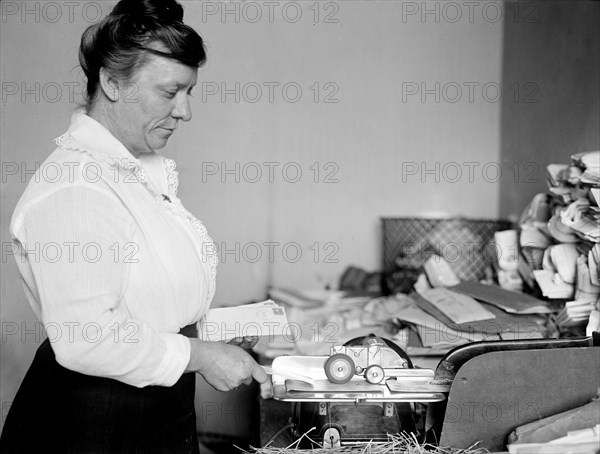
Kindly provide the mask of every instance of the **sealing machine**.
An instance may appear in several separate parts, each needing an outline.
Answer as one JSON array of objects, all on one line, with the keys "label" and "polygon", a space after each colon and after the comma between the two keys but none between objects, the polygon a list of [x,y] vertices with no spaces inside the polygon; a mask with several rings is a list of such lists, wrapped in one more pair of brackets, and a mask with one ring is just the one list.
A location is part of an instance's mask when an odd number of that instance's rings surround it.
[{"label": "sealing machine", "polygon": [[[465,449],[475,445],[493,451],[505,450],[507,436],[518,426],[585,404],[597,395],[600,388],[600,332],[585,338],[476,342],[455,348],[444,356],[435,370],[415,368],[407,354],[393,342],[371,335],[350,340],[343,345],[333,346],[328,356],[283,356],[275,358],[272,365],[272,387],[274,399],[292,403],[292,418],[294,434],[297,438],[310,431],[312,440],[326,448],[388,441],[387,434],[406,432],[416,435],[419,441],[439,446]],[[307,436],[299,447],[315,447]]]}]

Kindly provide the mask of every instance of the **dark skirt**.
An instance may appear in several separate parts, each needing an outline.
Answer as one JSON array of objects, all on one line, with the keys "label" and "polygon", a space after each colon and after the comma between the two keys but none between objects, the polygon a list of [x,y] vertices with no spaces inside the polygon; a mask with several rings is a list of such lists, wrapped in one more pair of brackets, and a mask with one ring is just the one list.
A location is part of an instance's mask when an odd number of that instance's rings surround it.
[{"label": "dark skirt", "polygon": [[185,373],[173,387],[149,386],[142,389],[111,379],[85,375],[66,369],[57,363],[50,344],[47,339],[39,348],[12,404],[6,419],[0,442],[0,453],[32,453],[43,452],[78,453],[199,453],[194,405],[195,373]]}]

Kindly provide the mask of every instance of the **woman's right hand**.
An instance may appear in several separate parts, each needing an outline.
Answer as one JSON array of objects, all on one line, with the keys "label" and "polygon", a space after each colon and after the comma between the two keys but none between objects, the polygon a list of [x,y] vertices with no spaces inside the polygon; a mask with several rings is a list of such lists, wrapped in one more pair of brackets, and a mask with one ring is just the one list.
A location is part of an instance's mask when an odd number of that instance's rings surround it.
[{"label": "woman's right hand", "polygon": [[190,339],[191,349],[190,361],[185,371],[199,373],[211,386],[220,391],[228,391],[236,388],[243,384],[249,385],[253,378],[260,383],[266,382],[267,376],[261,366],[245,351],[240,347],[220,342],[204,342],[198,339]]}]

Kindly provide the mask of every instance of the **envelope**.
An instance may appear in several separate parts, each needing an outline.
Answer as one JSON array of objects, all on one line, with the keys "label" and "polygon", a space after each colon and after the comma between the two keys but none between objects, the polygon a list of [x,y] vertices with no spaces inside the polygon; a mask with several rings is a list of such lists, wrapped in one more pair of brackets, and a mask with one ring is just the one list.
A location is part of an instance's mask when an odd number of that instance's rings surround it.
[{"label": "envelope", "polygon": [[486,309],[478,302],[474,299],[466,295],[443,288],[427,289],[418,293],[431,303],[451,320],[458,324],[486,320],[494,319],[495,315]]},{"label": "envelope", "polygon": [[284,308],[270,299],[259,303],[230,307],[210,309],[198,323],[199,333],[199,338],[205,341],[229,341],[235,338],[246,337],[268,337],[272,339],[276,336],[286,336],[291,339],[296,335],[290,332],[290,328]]}]

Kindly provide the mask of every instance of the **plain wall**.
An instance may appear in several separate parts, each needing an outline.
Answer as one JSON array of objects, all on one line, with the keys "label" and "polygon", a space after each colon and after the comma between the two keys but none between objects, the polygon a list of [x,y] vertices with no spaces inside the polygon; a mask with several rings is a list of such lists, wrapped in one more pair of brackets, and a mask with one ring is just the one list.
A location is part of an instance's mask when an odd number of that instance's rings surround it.
[{"label": "plain wall", "polygon": [[[206,38],[209,60],[200,73],[192,104],[195,119],[180,128],[162,154],[176,159],[180,176],[180,196],[186,207],[204,222],[216,243],[229,251],[219,267],[215,305],[235,304],[264,298],[268,286],[304,288],[335,286],[345,267],[352,264],[374,271],[381,263],[379,216],[459,215],[495,219],[499,214],[500,184],[493,173],[500,156],[500,100],[493,90],[501,81],[503,20],[479,4],[472,18],[463,4],[460,18],[437,2],[347,2],[276,4],[270,17],[269,6],[258,1],[263,18],[252,23],[258,10],[238,6],[240,14],[221,15],[225,8],[236,9],[236,3],[185,2],[186,20]],[[113,2],[81,2],[55,11],[39,2],[2,2],[1,56],[3,92],[1,148],[3,164],[15,162],[20,173],[43,161],[53,148],[52,140],[66,130],[74,104],[69,97],[69,84],[79,93],[84,82],[77,64],[78,39],[87,25],[108,12]],[[2,262],[1,315],[4,336],[0,344],[2,409],[4,415],[42,337],[26,302],[13,258],[4,253]],[[17,201],[31,175],[11,175],[2,169],[1,244],[9,244],[8,223]],[[235,430],[220,422],[215,423],[215,431]],[[222,87],[231,90],[221,99]],[[268,85],[275,88],[269,100]],[[256,168],[263,170],[257,179]]]},{"label": "plain wall", "polygon": [[571,154],[600,149],[600,3],[588,1],[539,1],[522,4],[521,13],[526,15],[532,22],[506,20],[504,26],[503,87],[515,87],[502,105],[501,124],[501,162],[511,170],[503,175],[500,203],[500,216],[516,220],[535,194],[546,191],[546,166],[551,163],[569,163]]},{"label": "plain wall", "polygon": [[[209,21],[198,28],[204,30],[214,57],[201,74],[201,80],[234,83],[274,81],[284,84],[294,82],[301,86],[304,94],[298,103],[282,102],[281,93],[276,91],[276,102],[238,103],[212,96],[197,111],[203,133],[194,140],[188,127],[176,139],[178,160],[185,163],[186,172],[196,172],[204,162],[224,162],[228,168],[266,161],[279,163],[272,184],[267,182],[266,170],[259,184],[242,179],[237,185],[230,176],[209,177],[203,187],[186,178],[181,189],[200,196],[188,199],[191,207],[200,212],[219,243],[223,241],[230,251],[240,242],[239,264],[234,253],[223,256],[226,262],[220,269],[218,302],[229,303],[257,296],[268,285],[304,288],[334,286],[346,266],[352,264],[373,270],[380,266],[381,257],[379,216],[402,216],[435,213],[490,218],[497,217],[499,184],[486,181],[479,173],[473,182],[464,177],[455,182],[443,181],[443,165],[462,162],[497,163],[499,150],[499,102],[487,102],[479,91],[470,103],[465,92],[457,103],[448,102],[439,94],[445,84],[472,81],[480,84],[499,83],[503,25],[480,20],[449,23],[429,15],[424,23],[420,15],[410,16],[403,22],[404,2],[340,2],[337,23],[313,23],[312,16],[295,24],[275,19],[273,25]],[[314,102],[314,92],[309,87],[318,82],[322,96],[333,91],[323,86],[330,81],[337,88],[336,103]],[[406,84],[425,85],[434,91],[438,81],[440,88],[422,101],[420,93],[401,99]],[[302,169],[302,178],[296,183],[287,182],[282,170],[287,164],[291,180],[296,167]],[[261,244],[262,261],[250,263],[257,254],[251,243]],[[182,145],[193,140],[199,152],[190,154]],[[272,257],[264,242],[275,242]],[[312,14],[307,5],[302,14]],[[433,170],[433,174],[423,175],[425,169]],[[315,163],[321,172],[316,176]]]}]

